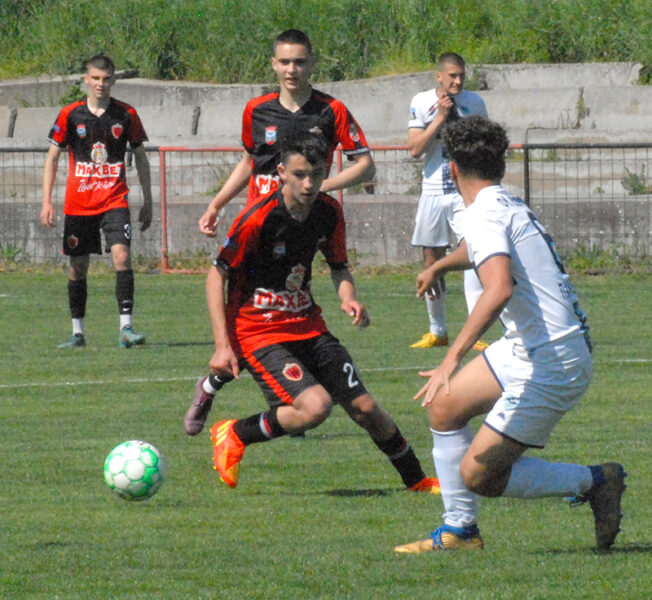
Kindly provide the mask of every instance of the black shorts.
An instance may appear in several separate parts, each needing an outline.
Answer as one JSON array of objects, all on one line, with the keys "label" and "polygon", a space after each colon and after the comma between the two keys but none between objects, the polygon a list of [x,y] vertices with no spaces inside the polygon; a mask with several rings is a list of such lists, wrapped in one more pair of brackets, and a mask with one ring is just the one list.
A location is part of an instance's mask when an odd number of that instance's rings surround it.
[{"label": "black shorts", "polygon": [[130,213],[129,208],[116,208],[101,214],[88,216],[82,215],[65,215],[64,222],[63,247],[63,254],[70,256],[85,256],[91,254],[102,254],[102,250],[100,230],[104,233],[107,253],[111,251],[111,247],[116,244],[122,244],[130,247],[131,238]]},{"label": "black shorts", "polygon": [[335,403],[346,405],[367,392],[353,361],[348,352],[331,333],[325,333],[310,339],[271,345],[260,349],[244,359],[245,365],[261,388],[269,405],[292,404],[297,396],[309,387],[320,384],[325,388]]}]

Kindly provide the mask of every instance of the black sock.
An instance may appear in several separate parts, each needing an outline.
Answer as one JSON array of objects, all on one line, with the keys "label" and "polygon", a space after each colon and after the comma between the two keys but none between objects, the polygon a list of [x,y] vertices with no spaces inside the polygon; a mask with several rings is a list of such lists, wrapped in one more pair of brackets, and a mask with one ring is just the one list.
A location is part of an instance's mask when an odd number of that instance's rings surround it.
[{"label": "black sock", "polygon": [[278,421],[277,414],[278,407],[273,407],[267,411],[253,415],[246,418],[237,420],[233,427],[235,432],[238,436],[245,446],[254,443],[265,442],[283,436],[287,433]]},{"label": "black sock", "polygon": [[227,383],[233,380],[235,378],[231,375],[225,374],[215,375],[217,374],[212,374],[208,376],[209,383],[217,392]]},{"label": "black sock", "polygon": [[85,312],[87,297],[87,279],[81,279],[77,280],[68,280],[68,294],[70,311],[72,319],[80,319],[85,317]]},{"label": "black sock", "polygon": [[397,426],[396,432],[388,440],[381,442],[374,440],[376,444],[383,453],[387,455],[391,463],[400,475],[406,487],[412,487],[421,481],[425,476],[419,461],[411,447],[400,431]]},{"label": "black sock", "polygon": [[132,314],[134,301],[134,274],[132,269],[122,271],[116,271],[116,276],[115,293],[120,314],[128,315]]}]

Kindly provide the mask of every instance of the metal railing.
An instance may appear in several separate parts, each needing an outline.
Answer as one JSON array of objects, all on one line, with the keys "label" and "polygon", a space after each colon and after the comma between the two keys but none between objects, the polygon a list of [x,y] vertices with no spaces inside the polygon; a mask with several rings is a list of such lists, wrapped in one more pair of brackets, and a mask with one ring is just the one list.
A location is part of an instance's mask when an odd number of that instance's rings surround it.
[{"label": "metal railing", "polygon": [[[651,144],[541,144],[510,146],[504,185],[529,203],[553,236],[561,252],[566,255],[579,249],[618,250],[637,256],[648,256],[652,249],[652,148]],[[132,248],[135,257],[168,271],[204,268],[217,244],[223,240],[228,226],[244,203],[244,194],[234,200],[223,210],[215,241],[198,233],[197,222],[209,202],[242,156],[242,149],[237,147],[194,148],[167,146],[148,149],[152,173],[152,185],[155,202],[153,223],[148,231],[140,232],[136,220],[142,197],[134,166],[128,155],[127,169],[134,235]],[[338,193],[346,214],[348,246],[362,263],[374,264],[410,262],[420,257],[409,245],[421,185],[421,161],[413,159],[403,145],[372,145],[372,151],[376,165],[375,180]],[[54,229],[43,228],[39,221],[43,165],[47,148],[8,148],[0,148],[0,257],[37,262],[65,260],[60,253],[63,222],[62,208],[68,161],[60,161],[53,198],[57,215]],[[338,150],[332,168],[340,170],[347,161]]]}]

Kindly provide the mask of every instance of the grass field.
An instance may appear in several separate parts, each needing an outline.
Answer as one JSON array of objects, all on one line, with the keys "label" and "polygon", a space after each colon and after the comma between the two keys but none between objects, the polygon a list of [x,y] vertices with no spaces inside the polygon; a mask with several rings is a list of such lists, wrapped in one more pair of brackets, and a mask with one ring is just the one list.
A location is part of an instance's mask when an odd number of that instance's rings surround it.
[{"label": "grass field", "polygon": [[[0,391],[0,524],[0,598],[5,599],[241,599],[439,598],[472,599],[545,599],[648,598],[652,596],[650,523],[652,519],[650,473],[650,356],[652,283],[649,276],[575,277],[596,346],[594,383],[581,405],[558,425],[547,449],[536,454],[545,458],[585,463],[619,460],[629,472],[623,529],[611,553],[597,554],[589,506],[571,509],[559,499],[528,501],[500,499],[481,502],[480,525],[487,546],[484,552],[394,556],[392,546],[422,537],[441,523],[442,500],[403,492],[394,471],[368,438],[339,411],[304,439],[287,438],[247,449],[237,490],[226,489],[212,469],[209,434],[188,438],[181,426],[196,378],[204,372],[212,347],[201,276],[138,275],[135,328],[147,334],[147,346],[119,351],[112,275],[90,275],[87,325],[88,346],[82,350],[59,352],[55,346],[70,335],[64,274],[0,273],[0,306],[3,322]],[[407,269],[401,273],[358,276],[359,295],[369,306],[373,326],[363,332],[349,326],[326,277],[317,277],[313,286],[332,330],[351,350],[370,390],[388,408],[414,446],[428,473],[434,473],[426,414],[410,399],[419,386],[417,370],[435,364],[444,350],[410,350],[407,346],[424,332],[425,308],[413,297],[413,276]],[[102,464],[111,447],[126,439],[144,439],[155,444],[167,457],[170,475],[159,493],[148,502],[133,505],[113,496],[102,480]],[[265,405],[249,375],[220,392],[212,417],[247,416]],[[460,278],[450,278],[449,319],[451,333],[458,331],[464,317]],[[495,327],[488,338],[500,335]]]}]

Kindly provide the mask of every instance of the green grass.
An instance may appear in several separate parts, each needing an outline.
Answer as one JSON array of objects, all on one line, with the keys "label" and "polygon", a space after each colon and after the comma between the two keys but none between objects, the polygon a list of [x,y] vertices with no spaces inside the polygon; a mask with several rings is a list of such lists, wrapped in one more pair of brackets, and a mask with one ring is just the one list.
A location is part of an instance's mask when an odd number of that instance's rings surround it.
[{"label": "green grass", "polygon": [[273,81],[274,76],[268,65],[272,39],[281,31],[291,27],[303,29],[310,35],[319,60],[314,81],[331,81],[431,69],[442,51],[460,52],[470,63],[570,62],[639,61],[645,65],[643,80],[649,81],[652,52],[649,42],[652,11],[648,0],[558,0],[551,2],[520,0],[481,2],[474,0],[268,0],[254,4],[231,0],[94,0],[4,0],[0,5],[0,77],[17,77],[26,75],[80,73],[82,62],[97,51],[111,54],[119,68],[137,68],[141,77],[233,83]]},{"label": "green grass", "polygon": [[[241,599],[441,598],[544,599],[648,598],[651,590],[649,525],[652,516],[649,459],[650,437],[650,321],[648,308],[652,285],[648,276],[575,277],[596,345],[594,383],[581,404],[558,425],[542,458],[586,463],[621,460],[629,472],[622,531],[611,554],[596,553],[590,508],[569,509],[561,500],[484,500],[479,521],[486,544],[485,552],[394,557],[392,546],[424,536],[440,523],[441,499],[403,493],[397,476],[366,436],[337,409],[328,421],[302,439],[288,438],[250,447],[243,461],[239,488],[230,491],[211,469],[209,436],[186,437],[181,424],[196,377],[203,373],[212,350],[201,276],[138,275],[135,326],[148,335],[146,347],[118,350],[113,275],[94,272],[89,280],[88,347],[64,353],[54,347],[70,334],[63,273],[0,273],[0,307],[4,323],[0,386],[0,474],[0,598],[15,599]],[[373,325],[364,332],[349,326],[326,277],[318,276],[313,286],[332,330],[351,350],[370,390],[396,418],[430,474],[433,470],[426,414],[410,399],[419,387],[418,368],[434,365],[444,350],[420,351],[406,348],[425,330],[425,307],[413,297],[413,275],[405,270],[358,277],[359,294],[369,307]],[[158,494],[143,504],[126,503],[110,493],[101,476],[104,457],[118,442],[138,438],[153,442],[167,457],[170,475]],[[212,416],[216,419],[250,414],[264,407],[262,396],[248,375],[221,392]],[[449,279],[449,321],[451,334],[459,330],[465,311],[459,276]],[[500,334],[494,326],[489,339]]]}]

